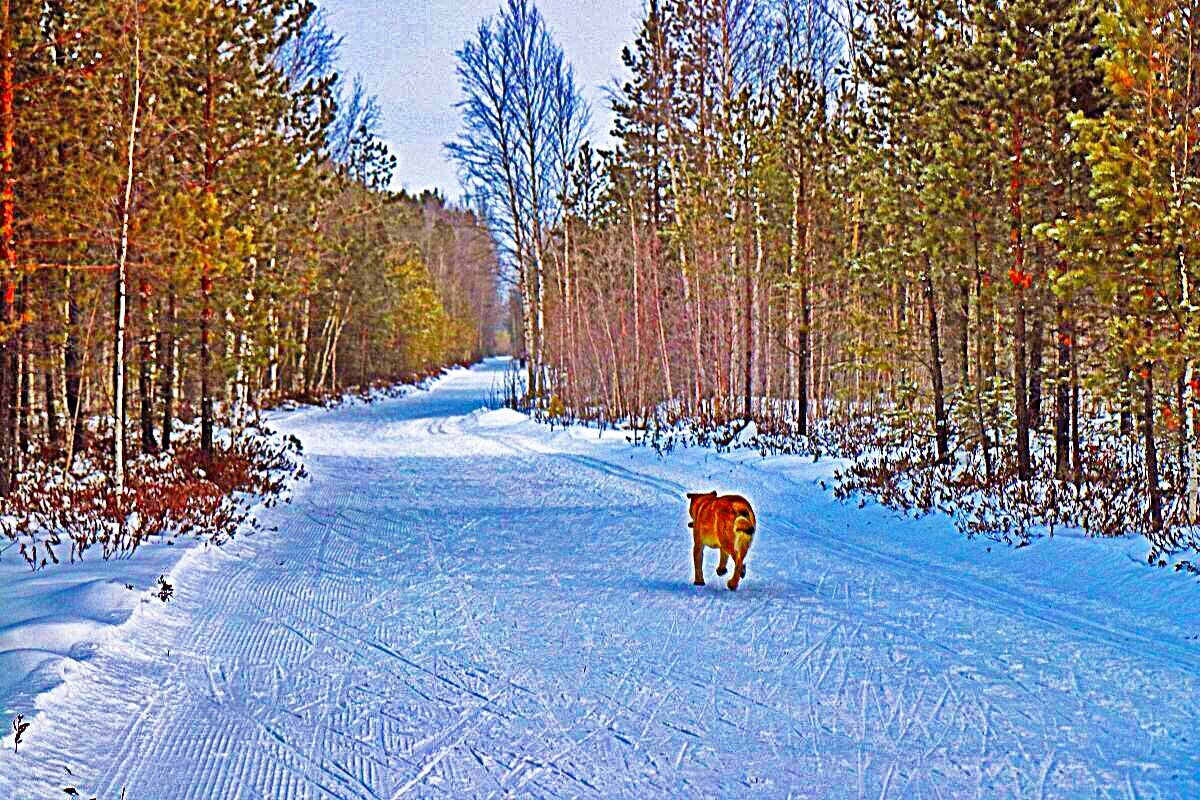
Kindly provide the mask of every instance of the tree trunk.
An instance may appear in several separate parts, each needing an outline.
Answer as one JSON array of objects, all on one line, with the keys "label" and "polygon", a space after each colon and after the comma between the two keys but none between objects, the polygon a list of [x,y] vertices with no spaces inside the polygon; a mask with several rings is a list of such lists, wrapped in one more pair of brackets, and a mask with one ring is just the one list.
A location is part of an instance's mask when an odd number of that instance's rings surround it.
[{"label": "tree trunk", "polygon": [[1123,369],[1123,379],[1120,390],[1120,431],[1123,437],[1132,437],[1134,433],[1134,427],[1132,403],[1133,391],[1132,385],[1133,381],[1133,371],[1127,364]]},{"label": "tree trunk", "polygon": [[369,335],[367,327],[364,325],[361,329],[359,339],[360,348],[359,357],[359,378],[358,385],[360,390],[365,392],[368,386],[368,364],[369,342]]},{"label": "tree trunk", "polygon": [[141,81],[140,36],[134,27],[134,61],[127,89],[131,102],[130,122],[127,143],[125,184],[119,207],[119,244],[115,277],[114,310],[113,377],[114,484],[119,495],[125,484],[126,357],[127,269],[130,245],[129,238],[135,168],[137,133],[139,122]]},{"label": "tree trunk", "polygon": [[[1074,341],[1070,349],[1071,377],[1071,429],[1072,471],[1075,484],[1079,486],[1083,478],[1082,451],[1080,423],[1081,389],[1078,371],[1078,345]],[[1075,332],[1072,326],[1073,336]]]},{"label": "tree trunk", "polygon": [[31,333],[28,323],[28,307],[31,300],[31,282],[27,274],[21,278],[17,317],[21,321],[18,337],[18,359],[19,365],[18,378],[20,389],[18,403],[17,448],[16,461],[18,470],[22,468],[31,446],[31,428],[33,388],[33,363]]},{"label": "tree trunk", "polygon": [[175,414],[175,395],[178,366],[177,325],[177,298],[173,288],[168,294],[166,317],[161,324],[157,356],[160,360],[159,369],[159,379],[163,405],[161,440],[161,450],[169,450],[172,442]]},{"label": "tree trunk", "polygon": [[311,344],[311,326],[312,304],[310,294],[305,291],[302,307],[300,341],[297,356],[297,372],[294,385],[300,389],[303,395],[307,396],[311,390],[308,377],[308,355]]},{"label": "tree trunk", "polygon": [[[215,315],[212,303],[213,279],[211,273],[210,260],[213,254],[205,252],[203,258],[200,290],[203,303],[200,324],[200,339],[201,449],[206,459],[212,459],[214,444],[214,412],[211,388],[211,326]],[[216,139],[215,96],[217,85],[214,45],[206,36],[205,46],[206,69],[204,95],[204,139],[203,143],[204,191],[207,196],[214,196],[216,189],[215,183],[217,166]]]},{"label": "tree trunk", "polygon": [[[277,300],[273,293],[269,296],[267,316],[267,326],[270,342],[268,350],[268,391],[271,397],[277,397],[280,389],[280,327],[276,308]],[[272,273],[274,272],[272,264]]]},{"label": "tree trunk", "polygon": [[949,454],[949,429],[945,403],[944,381],[941,346],[938,316],[931,273],[930,258],[927,252],[925,256],[926,268],[922,277],[922,288],[927,310],[932,382],[934,397],[935,434],[938,462],[944,462]]},{"label": "tree trunk", "polygon": [[[577,353],[575,318],[575,288],[573,279],[571,258],[572,244],[570,217],[564,218],[563,269],[563,319],[564,329],[563,334],[565,338],[563,361],[564,383],[563,387],[565,404],[573,408],[576,403],[576,374],[578,358]],[[667,379],[669,385],[669,375]]]},{"label": "tree trunk", "polygon": [[139,285],[139,296],[141,300],[143,328],[140,340],[138,388],[140,402],[140,423],[142,451],[146,453],[156,453],[158,448],[154,433],[153,414],[153,378],[152,367],[154,336],[154,321],[153,306],[150,299],[150,285],[143,277]]},{"label": "tree trunk", "polygon": [[1143,377],[1143,431],[1147,489],[1152,530],[1159,533],[1163,528],[1163,521],[1155,429],[1154,364],[1149,362],[1144,366]]},{"label": "tree trunk", "polygon": [[76,287],[76,277],[68,272],[66,285],[67,301],[67,333],[64,350],[65,392],[66,407],[71,434],[69,448],[70,454],[77,454],[83,450],[84,434],[82,419],[82,355],[79,338],[80,313]]},{"label": "tree trunk", "polygon": [[972,215],[972,234],[974,250],[974,271],[977,318],[975,377],[975,403],[985,468],[985,476],[989,484],[994,473],[991,451],[991,427],[984,409],[984,391],[991,384],[992,373],[985,373],[985,369],[994,368],[994,351],[989,327],[992,323],[993,313],[990,301],[987,296],[981,257],[980,236],[976,218]]},{"label": "tree trunk", "polygon": [[634,351],[632,364],[634,371],[633,381],[634,407],[634,414],[640,414],[644,403],[643,393],[641,364],[642,354],[642,341],[641,336],[642,322],[641,299],[641,252],[637,235],[637,229],[636,220],[631,219],[631,231],[633,238],[633,268],[632,298],[634,309],[633,333],[634,337]]},{"label": "tree trunk", "polygon": [[1070,480],[1071,474],[1070,432],[1071,414],[1071,350],[1074,344],[1072,330],[1064,304],[1059,303],[1057,307],[1057,344],[1056,348],[1057,358],[1055,386],[1055,469],[1056,479],[1063,482]]},{"label": "tree trunk", "polygon": [[[1200,379],[1197,375],[1194,354],[1190,354],[1185,360],[1183,375],[1183,427],[1181,434],[1184,452],[1181,460],[1187,473],[1186,504],[1188,522],[1193,525],[1200,524],[1200,479],[1196,440],[1200,433],[1198,429],[1197,407],[1200,402]],[[1180,271],[1181,299],[1186,317],[1194,321],[1195,313],[1191,310],[1192,294],[1191,282],[1183,249],[1179,247],[1176,252]]]},{"label": "tree trunk", "polygon": [[211,324],[214,314],[211,300],[212,284],[211,278],[206,275],[201,280],[201,289],[203,304],[200,325],[200,348],[199,352],[201,408],[201,450],[206,458],[211,458],[213,453],[214,439],[213,400],[211,394]]},{"label": "tree trunk", "polygon": [[15,420],[16,360],[16,315],[15,311],[16,275],[14,144],[15,140],[14,85],[10,0],[1,0],[0,5],[0,124],[2,128],[2,172],[3,186],[0,198],[0,235],[3,252],[3,278],[0,282],[0,385],[0,498],[8,495],[15,481],[13,426]]},{"label": "tree trunk", "polygon": [[792,204],[789,230],[787,280],[785,288],[784,327],[784,348],[786,352],[786,389],[783,396],[795,400],[798,409],[798,349],[796,325],[796,297],[795,284],[799,271],[800,225],[800,191],[798,183],[794,183],[792,190]]},{"label": "tree trunk", "polygon": [[671,365],[667,341],[663,311],[663,299],[658,270],[655,263],[654,275],[656,312],[660,352],[666,400],[671,401],[675,399],[671,372]]},{"label": "tree trunk", "polygon": [[1014,352],[1014,386],[1016,425],[1018,476],[1021,481],[1029,481],[1032,476],[1028,398],[1026,307],[1027,276],[1025,270],[1025,251],[1022,202],[1023,180],[1023,147],[1022,132],[1023,118],[1021,110],[1014,110],[1012,139],[1013,153],[1010,192],[1011,234],[1014,267],[1012,273],[1012,279],[1016,293],[1013,334]]},{"label": "tree trunk", "polygon": [[[744,349],[743,380],[744,378],[743,415],[746,420],[752,419],[753,409],[755,338],[755,320],[757,304],[757,287],[754,278],[754,269],[748,258],[744,271],[744,281],[742,303],[743,321],[742,342]],[[761,245],[759,251],[761,258]],[[756,222],[756,232],[758,227]]]},{"label": "tree trunk", "polygon": [[56,450],[61,446],[61,431],[57,400],[57,383],[58,377],[52,342],[52,308],[50,298],[52,293],[53,279],[50,272],[45,272],[42,293],[42,329],[41,333],[43,368],[43,387],[46,418],[46,440],[51,449]]},{"label": "tree trunk", "polygon": [[321,333],[318,340],[321,344],[321,349],[318,361],[319,372],[312,385],[318,392],[324,389],[330,366],[330,355],[334,332],[338,323],[337,317],[338,311],[337,305],[339,301],[338,291],[335,289],[329,311],[329,315],[323,324]]},{"label": "tree trunk", "polygon": [[804,209],[800,240],[801,251],[800,272],[800,328],[798,340],[798,355],[799,379],[797,390],[799,405],[798,420],[799,424],[798,432],[801,437],[809,436],[810,397],[810,370],[812,362],[811,343],[812,309],[810,293],[810,228],[811,219],[806,194],[806,187],[801,183],[801,196],[804,200]]},{"label": "tree trunk", "polygon": [[959,285],[959,296],[960,304],[959,313],[958,346],[960,391],[966,389],[970,382],[969,341],[970,337],[970,312],[971,290],[968,277],[963,276]]},{"label": "tree trunk", "polygon": [[1024,298],[1024,290],[1019,288],[1017,292],[1016,309],[1014,324],[1014,384],[1017,448],[1018,476],[1021,481],[1029,481],[1032,476],[1030,445],[1030,432],[1027,399],[1026,330],[1026,312]]},{"label": "tree trunk", "polygon": [[118,493],[125,487],[125,454],[124,449],[126,405],[125,391],[126,387],[125,338],[127,298],[126,293],[126,268],[125,258],[127,251],[127,219],[123,212],[121,251],[114,277],[114,310],[112,354],[113,444],[113,480]]},{"label": "tree trunk", "polygon": [[1031,430],[1039,431],[1042,427],[1043,376],[1044,340],[1045,322],[1040,300],[1033,310],[1034,316],[1030,338],[1029,385],[1028,415]]},{"label": "tree trunk", "polygon": [[1197,450],[1195,440],[1197,436],[1197,404],[1200,399],[1200,392],[1197,388],[1198,384],[1194,359],[1188,358],[1184,377],[1185,391],[1184,435],[1186,443],[1185,449],[1186,467],[1188,477],[1186,494],[1187,502],[1187,518],[1189,523],[1193,525],[1200,523],[1200,475],[1198,475]]},{"label": "tree trunk", "polygon": [[[692,344],[694,362],[693,366],[695,379],[694,408],[694,413],[699,413],[703,407],[707,371],[703,357],[703,341],[705,328],[701,284],[697,273],[693,293],[693,322],[694,333]],[[688,279],[685,274],[684,282],[686,288]],[[698,269],[698,262],[695,268]]]},{"label": "tree trunk", "polygon": [[350,318],[353,305],[354,293],[351,292],[344,311],[341,315],[340,320],[333,332],[330,350],[330,390],[334,395],[339,391],[338,370],[338,355],[340,338]]}]

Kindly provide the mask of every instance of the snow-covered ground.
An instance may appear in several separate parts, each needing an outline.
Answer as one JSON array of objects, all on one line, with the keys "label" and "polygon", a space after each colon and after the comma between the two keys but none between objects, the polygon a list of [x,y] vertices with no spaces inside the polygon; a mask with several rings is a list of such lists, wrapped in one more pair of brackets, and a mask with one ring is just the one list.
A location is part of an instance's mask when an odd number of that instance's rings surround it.
[{"label": "snow-covered ground", "polygon": [[[660,458],[612,433],[548,430],[513,412],[480,410],[504,366],[493,361],[472,371],[455,371],[428,391],[372,405],[281,413],[277,426],[302,438],[312,479],[290,504],[262,514],[278,531],[210,548],[149,548],[132,561],[61,568],[25,578],[11,558],[0,559],[0,667],[15,676],[42,658],[33,686],[0,690],[8,710],[37,705],[20,753],[0,752],[0,798],[57,798],[68,785],[105,800],[248,798],[564,797],[941,798],[1200,798],[1200,584],[1141,566],[1146,547],[1138,541],[1092,542],[1061,534],[1017,551],[959,537],[945,519],[905,520],[882,508],[841,506],[817,485],[834,464],[690,450]],[[741,491],[754,501],[761,524],[741,590],[729,593],[707,565],[708,587],[691,586],[685,490]],[[177,597],[167,604],[140,601],[168,558]],[[132,591],[120,584],[131,568],[140,580]],[[46,628],[54,619],[78,622],[72,630]],[[58,580],[66,593],[38,593]]]}]

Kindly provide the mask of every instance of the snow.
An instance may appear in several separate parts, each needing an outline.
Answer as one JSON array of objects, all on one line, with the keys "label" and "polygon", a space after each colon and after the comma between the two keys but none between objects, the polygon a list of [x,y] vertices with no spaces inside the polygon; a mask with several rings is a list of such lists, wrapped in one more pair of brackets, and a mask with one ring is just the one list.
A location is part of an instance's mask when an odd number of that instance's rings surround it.
[{"label": "snow", "polygon": [[18,714],[31,715],[37,695],[61,683],[64,675],[93,655],[101,641],[113,634],[151,600],[149,592],[159,575],[170,572],[186,552],[198,546],[192,543],[167,544],[165,540],[151,540],[141,546],[135,559],[106,561],[91,552],[85,561],[60,565],[34,574],[12,545],[0,549],[0,715],[6,721]]},{"label": "snow", "polygon": [[[1145,544],[1136,540],[1094,541],[1059,535],[1017,550],[959,536],[943,516],[907,520],[883,508],[837,504],[819,485],[838,464],[691,449],[661,459],[648,449],[629,447],[624,431],[552,430],[513,412],[482,409],[505,365],[495,360],[401,399],[279,413],[276,427],[303,440],[311,479],[291,504],[260,512],[271,531],[218,548],[150,547],[129,561],[69,566],[32,576],[0,558],[0,673],[23,672],[44,655],[52,661],[23,688],[0,687],[6,710],[37,707],[19,753],[0,752],[0,798],[52,798],[69,785],[101,798],[324,798],[491,797],[1033,798],[1200,797],[1200,630],[1200,588],[1194,580],[1144,567]],[[740,591],[732,594],[714,576],[715,554],[706,559],[707,587],[692,587],[684,491],[710,489],[743,492],[757,507],[760,527]],[[160,570],[176,585],[175,600],[142,602]]]},{"label": "snow", "polygon": [[475,424],[481,428],[490,428],[507,427],[527,421],[526,416],[517,411],[510,409],[500,409],[493,411],[479,414],[475,416]]}]

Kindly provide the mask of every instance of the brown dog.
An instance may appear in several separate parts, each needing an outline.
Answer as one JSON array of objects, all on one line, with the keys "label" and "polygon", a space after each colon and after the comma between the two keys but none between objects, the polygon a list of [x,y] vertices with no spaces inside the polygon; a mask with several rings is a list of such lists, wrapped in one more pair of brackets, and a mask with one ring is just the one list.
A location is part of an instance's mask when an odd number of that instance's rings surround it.
[{"label": "brown dog", "polygon": [[719,496],[714,491],[707,493],[688,493],[693,541],[694,585],[705,585],[702,569],[704,547],[720,548],[720,559],[716,575],[723,576],[727,571],[728,560],[732,557],[734,561],[734,572],[727,585],[730,590],[736,590],[742,577],[746,574],[745,560],[756,529],[756,518],[750,503],[743,497],[736,495]]}]

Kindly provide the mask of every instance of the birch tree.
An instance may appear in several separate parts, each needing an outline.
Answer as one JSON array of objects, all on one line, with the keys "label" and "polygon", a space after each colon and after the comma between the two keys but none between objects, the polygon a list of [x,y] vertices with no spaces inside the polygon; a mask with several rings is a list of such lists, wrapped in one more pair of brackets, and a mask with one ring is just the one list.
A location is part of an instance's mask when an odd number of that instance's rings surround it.
[{"label": "birch tree", "polygon": [[536,402],[544,402],[545,386],[544,344],[547,253],[551,236],[562,215],[566,163],[570,163],[587,124],[588,110],[575,84],[574,72],[534,4],[527,0],[509,0],[498,17],[481,22],[474,38],[457,51],[463,131],[446,149],[457,164],[464,183],[480,201],[502,249],[515,266],[521,302],[528,393]]}]

